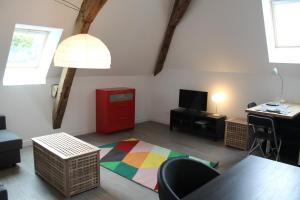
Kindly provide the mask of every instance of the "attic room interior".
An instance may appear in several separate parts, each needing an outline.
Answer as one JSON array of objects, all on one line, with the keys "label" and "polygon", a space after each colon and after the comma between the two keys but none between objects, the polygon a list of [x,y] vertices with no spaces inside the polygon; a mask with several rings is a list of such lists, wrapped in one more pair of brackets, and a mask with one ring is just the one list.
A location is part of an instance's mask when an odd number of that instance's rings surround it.
[{"label": "attic room interior", "polygon": [[1,31],[0,38],[0,200],[46,200],[63,199],[86,200],[239,200],[243,199],[252,200],[288,200],[300,200],[300,94],[297,89],[300,84],[300,0],[150,0],[29,0],[25,1],[2,0],[0,4]]}]

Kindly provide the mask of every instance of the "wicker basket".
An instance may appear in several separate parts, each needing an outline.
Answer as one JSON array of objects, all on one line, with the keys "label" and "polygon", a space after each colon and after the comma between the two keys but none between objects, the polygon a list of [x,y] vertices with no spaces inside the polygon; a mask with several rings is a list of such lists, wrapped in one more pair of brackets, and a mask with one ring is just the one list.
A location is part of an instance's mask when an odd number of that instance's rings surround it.
[{"label": "wicker basket", "polygon": [[245,119],[237,118],[236,119],[232,119],[226,120],[225,140],[224,139],[225,145],[233,147],[244,150],[248,150],[252,141],[252,137],[248,128],[248,125],[246,120]]},{"label": "wicker basket", "polygon": [[67,197],[98,187],[100,183],[99,158],[99,149],[91,145],[69,135],[65,133],[59,133],[35,138],[33,138],[33,146],[35,169],[36,174],[38,175],[53,186]]}]

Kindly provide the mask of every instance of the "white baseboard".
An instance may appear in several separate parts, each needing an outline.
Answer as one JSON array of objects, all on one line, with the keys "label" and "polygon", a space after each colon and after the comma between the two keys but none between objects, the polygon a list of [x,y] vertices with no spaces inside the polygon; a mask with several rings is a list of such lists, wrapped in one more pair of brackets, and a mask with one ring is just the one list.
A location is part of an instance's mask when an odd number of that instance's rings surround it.
[{"label": "white baseboard", "polygon": [[70,132],[69,134],[73,136],[78,136],[87,134],[91,133],[95,133],[96,131],[96,129],[88,129],[90,130],[86,130],[75,132]]},{"label": "white baseboard", "polygon": [[150,120],[145,118],[143,119],[135,119],[135,124],[142,123]]},{"label": "white baseboard", "polygon": [[155,118],[157,119],[150,118],[152,119],[148,119],[151,121],[161,123],[167,125],[169,125],[169,120],[161,119],[159,119]]}]

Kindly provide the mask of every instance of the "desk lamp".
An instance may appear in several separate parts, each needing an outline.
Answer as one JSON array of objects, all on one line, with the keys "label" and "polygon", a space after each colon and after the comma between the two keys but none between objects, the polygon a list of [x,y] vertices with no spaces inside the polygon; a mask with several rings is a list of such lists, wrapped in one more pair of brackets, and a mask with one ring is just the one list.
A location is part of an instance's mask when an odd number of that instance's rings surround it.
[{"label": "desk lamp", "polygon": [[225,99],[225,94],[221,92],[217,93],[212,96],[212,100],[216,105],[216,112],[212,115],[216,116],[220,116],[220,114],[218,114],[218,104],[222,103]]},{"label": "desk lamp", "polygon": [[284,103],[286,101],[283,99],[283,95],[284,85],[283,78],[279,72],[278,68],[276,67],[274,67],[273,70],[274,75],[279,77],[281,81],[281,86],[280,99],[280,103]]}]

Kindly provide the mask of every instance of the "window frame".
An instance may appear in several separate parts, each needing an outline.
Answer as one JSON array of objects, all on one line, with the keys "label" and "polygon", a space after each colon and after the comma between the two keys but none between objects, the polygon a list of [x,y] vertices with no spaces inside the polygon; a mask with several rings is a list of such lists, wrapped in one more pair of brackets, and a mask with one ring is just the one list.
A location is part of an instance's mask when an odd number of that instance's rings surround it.
[{"label": "window frame", "polygon": [[13,34],[18,30],[25,31],[30,31],[34,32],[38,31],[47,32],[49,33],[43,42],[42,54],[41,52],[37,66],[26,66],[26,64],[17,66],[13,66],[12,64],[8,62],[9,55],[11,50],[11,46],[7,59],[6,67],[3,78],[3,86],[20,85],[27,85],[42,84],[46,84],[46,77],[50,67],[56,49],[62,35],[63,29],[57,28],[37,26],[20,24],[16,24],[12,35],[11,44],[12,45],[13,38]]},{"label": "window frame", "polygon": [[300,47],[294,46],[278,46],[277,44],[276,35],[275,18],[273,12],[273,8],[272,3],[279,0],[262,0],[262,7],[264,20],[266,39],[268,51],[269,61],[271,63],[287,63],[296,64],[300,63]]}]

